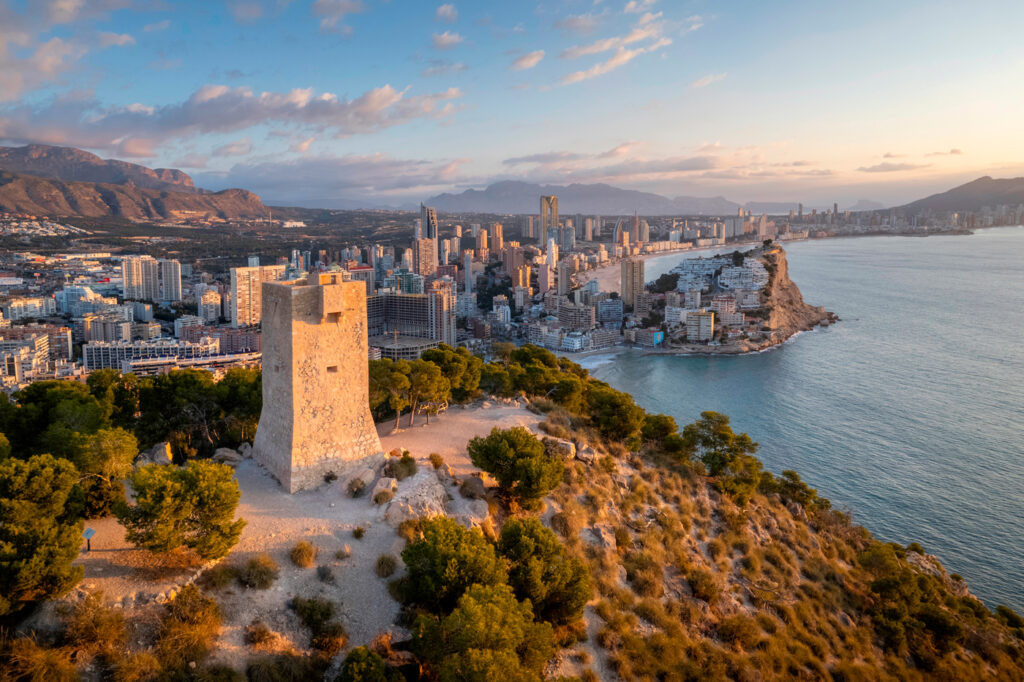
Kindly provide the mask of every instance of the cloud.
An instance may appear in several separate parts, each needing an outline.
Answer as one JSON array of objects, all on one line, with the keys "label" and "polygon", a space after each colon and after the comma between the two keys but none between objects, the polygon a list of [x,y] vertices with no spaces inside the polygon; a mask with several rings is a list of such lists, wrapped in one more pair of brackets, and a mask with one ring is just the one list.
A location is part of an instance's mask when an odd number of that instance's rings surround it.
[{"label": "cloud", "polygon": [[943,156],[955,155],[954,156],[962,155],[963,151],[957,148],[951,148],[948,152],[938,151],[929,153],[925,155],[926,157]]},{"label": "cloud", "polygon": [[458,18],[458,12],[453,4],[441,4],[436,11],[436,19],[439,21],[443,21],[449,23],[455,23]]},{"label": "cloud", "polygon": [[434,48],[440,50],[445,50],[450,49],[463,42],[464,38],[457,33],[448,31],[439,34],[437,33],[433,34],[432,43]]},{"label": "cloud", "polygon": [[[0,101],[10,101],[18,99],[23,93],[51,84],[76,65],[88,51],[81,43],[56,37],[37,45],[28,56],[20,58],[9,54],[6,43],[21,42],[23,37],[17,35],[11,36],[5,43],[2,30],[0,30]],[[25,36],[22,44],[31,44],[31,39]]]},{"label": "cloud", "polygon": [[46,102],[25,103],[0,110],[0,140],[22,143],[66,144],[93,149],[116,149],[123,139],[135,138],[156,144],[208,134],[227,134],[259,125],[279,125],[331,135],[337,138],[373,132],[419,119],[441,119],[455,112],[455,101],[463,95],[456,87],[428,94],[410,95],[409,89],[397,90],[389,85],[372,89],[353,99],[329,93],[317,93],[312,89],[296,89],[286,92],[255,92],[248,88],[213,84],[202,86],[183,101],[159,106],[135,105],[104,107],[94,100],[78,98],[57,98]]},{"label": "cloud", "polygon": [[241,23],[251,23],[256,21],[263,17],[263,8],[261,4],[257,2],[233,2],[228,5],[228,9],[235,21]]},{"label": "cloud", "polygon": [[289,150],[293,152],[304,154],[308,151],[311,145],[315,140],[315,137],[310,137],[296,142],[290,145]]},{"label": "cloud", "polygon": [[153,148],[152,141],[146,139],[129,137],[118,141],[116,151],[119,156],[134,158],[150,158],[156,155]]},{"label": "cloud", "polygon": [[384,154],[304,157],[284,162],[268,160],[238,163],[224,173],[205,173],[196,178],[197,184],[213,188],[244,187],[270,198],[286,198],[291,201],[308,202],[351,199],[357,197],[361,200],[377,197],[424,195],[429,193],[448,189],[459,180],[459,168],[468,162],[464,159],[439,161],[395,158]]},{"label": "cloud", "polygon": [[603,53],[608,51],[620,49],[641,41],[658,38],[663,33],[663,24],[658,21],[651,20],[638,25],[625,35],[608,38],[596,41],[587,45],[575,46],[563,50],[559,57],[566,59],[574,59],[584,56]]},{"label": "cloud", "polygon": [[683,34],[695,31],[703,27],[704,23],[703,17],[699,15],[693,15],[685,18],[685,25],[682,30]]},{"label": "cloud", "polygon": [[702,88],[722,80],[726,77],[727,73],[721,73],[717,74],[710,74],[698,79],[690,84],[690,87],[695,89]]},{"label": "cloud", "polygon": [[593,32],[599,23],[601,15],[590,13],[575,15],[570,15],[558,20],[554,23],[554,27],[570,33],[585,35]]},{"label": "cloud", "polygon": [[130,34],[120,34],[109,32],[100,32],[98,36],[100,47],[123,46],[133,45],[137,42]]},{"label": "cloud", "polygon": [[904,154],[899,154],[890,152],[886,152],[882,157],[887,159],[898,158],[904,158],[908,155]]},{"label": "cloud", "polygon": [[562,151],[563,152],[549,152],[533,154],[519,157],[508,158],[501,162],[505,165],[542,164],[546,164],[569,161],[573,161],[588,158],[587,155]]},{"label": "cloud", "polygon": [[208,157],[198,154],[187,154],[187,155],[173,162],[173,166],[178,168],[182,167],[192,169],[202,169],[206,168],[208,161]]},{"label": "cloud", "polygon": [[249,138],[247,137],[236,141],[228,143],[213,150],[213,155],[218,157],[233,156],[245,156],[252,152],[253,146]]},{"label": "cloud", "polygon": [[536,50],[523,55],[515,59],[510,66],[511,69],[517,71],[532,69],[538,65],[545,55],[545,50]]},{"label": "cloud", "polygon": [[143,31],[149,33],[154,32],[158,32],[163,31],[169,28],[171,24],[170,20],[165,19],[158,22],[147,24],[143,27]]},{"label": "cloud", "polygon": [[574,72],[563,77],[560,82],[563,86],[584,81],[610,72],[628,63],[638,56],[658,50],[671,44],[671,40],[667,38],[661,38],[649,46],[633,49],[618,48],[613,56],[607,60],[596,64],[588,69]]},{"label": "cloud", "polygon": [[624,13],[640,13],[645,11],[656,3],[657,0],[630,0],[624,8]]},{"label": "cloud", "polygon": [[913,170],[927,167],[927,164],[899,163],[884,162],[870,166],[864,166],[857,168],[858,171],[870,173],[897,172]]},{"label": "cloud", "polygon": [[347,15],[364,12],[366,7],[361,0],[315,0],[312,9],[314,16],[319,17],[320,21],[319,27],[321,32],[339,33],[349,36],[353,30],[342,22]]},{"label": "cloud", "polygon": [[598,158],[616,158],[626,156],[631,151],[640,145],[640,143],[635,141],[628,141],[617,145],[617,146],[598,155]]},{"label": "cloud", "polygon": [[430,66],[423,70],[420,75],[424,77],[431,77],[462,72],[469,68],[467,64],[463,62],[453,62],[439,59],[429,61]]}]

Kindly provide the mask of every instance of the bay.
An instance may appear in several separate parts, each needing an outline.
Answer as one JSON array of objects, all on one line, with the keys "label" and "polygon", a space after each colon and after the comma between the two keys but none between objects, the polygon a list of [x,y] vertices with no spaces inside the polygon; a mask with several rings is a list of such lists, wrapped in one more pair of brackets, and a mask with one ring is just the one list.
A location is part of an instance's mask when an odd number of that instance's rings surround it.
[{"label": "bay", "polygon": [[[843,320],[831,328],[801,334],[781,346],[762,353],[736,357],[648,356],[637,350],[583,359],[594,376],[631,395],[647,410],[672,415],[682,427],[709,409],[729,415],[736,430],[748,432],[761,445],[758,455],[770,471],[793,470],[880,538],[906,544],[915,540],[966,579],[973,593],[993,607],[1001,603],[1024,612],[1024,227],[981,229],[973,235],[928,237],[884,237],[806,241],[786,245],[791,277],[809,303],[835,311]],[[649,282],[682,260],[677,253],[647,261],[645,276]]]}]

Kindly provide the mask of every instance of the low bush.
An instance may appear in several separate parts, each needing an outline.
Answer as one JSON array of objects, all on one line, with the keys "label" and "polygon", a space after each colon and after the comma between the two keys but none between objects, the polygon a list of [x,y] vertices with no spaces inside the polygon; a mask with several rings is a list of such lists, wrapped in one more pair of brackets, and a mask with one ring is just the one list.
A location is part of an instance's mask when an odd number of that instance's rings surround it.
[{"label": "low bush", "polygon": [[407,450],[405,451],[400,458],[392,458],[388,460],[384,467],[383,472],[383,476],[394,478],[400,481],[416,474],[418,470],[416,461]]},{"label": "low bush", "polygon": [[390,554],[383,554],[378,557],[375,566],[375,571],[379,578],[387,578],[394,574],[394,573],[397,568],[397,558]]},{"label": "low bush", "polygon": [[70,652],[65,649],[43,647],[33,639],[26,637],[15,638],[9,645],[4,666],[5,672],[4,679],[55,682],[76,682],[79,678],[77,671],[71,660]]},{"label": "low bush", "polygon": [[267,644],[277,639],[275,634],[262,620],[255,620],[245,628],[244,639],[245,643],[252,646],[258,646]]},{"label": "low bush", "polygon": [[720,593],[720,589],[714,577],[709,571],[699,568],[693,568],[687,572],[687,580],[695,597],[711,604],[718,600]]},{"label": "low bush", "polygon": [[351,555],[351,550],[350,546],[346,544],[340,549],[335,552],[335,558],[339,560],[343,560],[349,558]]},{"label": "low bush", "polygon": [[159,660],[151,652],[142,652],[130,653],[122,657],[112,665],[113,679],[117,682],[152,682],[157,679],[162,670]]},{"label": "low bush", "polygon": [[319,632],[335,616],[335,605],[331,602],[320,597],[305,598],[296,596],[292,600],[290,605],[300,619],[314,634]]},{"label": "low bush", "polygon": [[358,540],[358,539],[362,539],[365,533],[365,528],[358,526],[353,529],[353,537]]},{"label": "low bush", "polygon": [[311,639],[311,647],[327,658],[332,658],[343,650],[347,642],[347,634],[343,626],[339,623],[335,621],[330,621],[320,626],[319,630],[315,631]]},{"label": "low bush", "polygon": [[220,563],[202,572],[196,582],[205,590],[222,589],[234,582],[239,578],[240,572],[236,566],[224,563]]},{"label": "low bush", "polygon": [[380,505],[385,504],[389,502],[393,499],[394,495],[393,491],[389,489],[382,489],[375,494],[373,498],[374,504]]},{"label": "low bush", "polygon": [[323,661],[313,657],[296,654],[278,654],[280,655],[262,657],[249,661],[246,670],[246,676],[250,682],[295,682],[322,678],[324,673],[324,666]]},{"label": "low bush", "polygon": [[326,565],[321,565],[317,567],[317,576],[320,581],[329,584],[334,584],[336,580],[334,573],[330,566]]},{"label": "low bush", "polygon": [[440,469],[444,465],[445,461],[443,457],[438,453],[431,453],[429,456],[429,460],[434,469]]},{"label": "low bush", "polygon": [[194,676],[195,682],[247,682],[246,676],[229,665],[223,664],[210,664],[196,670]]},{"label": "low bush", "polygon": [[124,644],[127,638],[124,615],[121,611],[104,606],[102,592],[96,592],[74,605],[63,617],[65,628],[65,638],[76,654],[112,654]]},{"label": "low bush", "polygon": [[347,484],[347,491],[350,497],[357,498],[366,492],[366,483],[360,478],[354,478]]},{"label": "low bush", "polygon": [[272,557],[266,554],[260,554],[248,560],[239,572],[238,579],[243,586],[255,589],[269,589],[279,576],[279,567]]},{"label": "low bush", "polygon": [[221,627],[221,616],[219,607],[214,599],[203,596],[196,585],[187,585],[167,606],[167,610],[161,620],[156,648],[158,657],[166,668],[181,668],[194,661],[202,661],[210,654]]},{"label": "low bush", "polygon": [[336,682],[385,682],[391,678],[388,673],[388,669],[382,657],[365,646],[361,646],[353,649],[347,654]]},{"label": "low bush", "polygon": [[319,550],[318,547],[307,541],[303,540],[297,543],[290,552],[290,560],[297,566],[301,568],[309,568],[313,566]]}]

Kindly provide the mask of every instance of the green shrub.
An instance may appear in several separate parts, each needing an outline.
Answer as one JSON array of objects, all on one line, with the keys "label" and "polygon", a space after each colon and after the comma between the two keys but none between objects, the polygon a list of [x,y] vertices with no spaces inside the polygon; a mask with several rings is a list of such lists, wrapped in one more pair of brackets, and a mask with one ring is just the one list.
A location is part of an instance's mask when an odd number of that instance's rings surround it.
[{"label": "green shrub", "polygon": [[401,555],[408,572],[408,579],[405,597],[409,602],[437,611],[451,610],[469,586],[474,584],[489,585],[506,582],[507,576],[504,562],[497,556],[493,547],[479,529],[467,530],[452,518],[438,517],[423,521],[421,527],[422,537],[408,543]]},{"label": "green shrub", "polygon": [[378,557],[375,566],[375,571],[378,577],[383,578],[387,578],[394,574],[394,573],[397,568],[397,558],[390,554],[383,554]]},{"label": "green shrub", "polygon": [[373,498],[373,502],[378,505],[385,504],[389,502],[393,499],[394,495],[393,491],[389,489],[382,489],[375,494]]},{"label": "green shrub", "polygon": [[191,461],[185,468],[151,465],[140,467],[131,474],[129,481],[135,497],[135,505],[120,504],[114,510],[126,531],[126,539],[137,546],[164,554],[180,547],[192,548],[202,559],[215,559],[226,555],[237,542],[246,521],[233,518],[241,493],[232,469],[226,465],[207,461]]},{"label": "green shrub", "polygon": [[535,508],[542,498],[562,481],[564,466],[563,462],[546,456],[544,445],[529,431],[521,426],[505,430],[494,428],[486,438],[473,438],[466,447],[474,465],[494,475],[503,492],[518,500],[524,507]]},{"label": "green shrub", "polygon": [[249,559],[239,572],[238,580],[245,587],[256,589],[269,589],[279,576],[279,569],[277,563],[268,554],[261,554]]},{"label": "green shrub", "polygon": [[529,599],[538,618],[560,626],[578,620],[591,596],[590,574],[583,562],[567,555],[564,547],[552,531],[542,525],[538,519],[511,519],[502,527],[497,551],[509,561],[509,582],[519,600]]},{"label": "green shrub", "polygon": [[336,580],[333,570],[330,566],[321,564],[317,568],[317,576],[320,581],[329,584],[334,584]]},{"label": "green shrub", "polygon": [[309,568],[313,566],[320,549],[307,541],[301,539],[293,548],[290,553],[290,560],[297,566],[301,568]]},{"label": "green shrub", "polygon": [[319,632],[335,615],[335,606],[332,602],[318,597],[306,598],[295,596],[291,601],[290,606],[301,620],[314,634]]},{"label": "green shrub", "polygon": [[[72,497],[78,474],[70,462],[47,455],[38,455],[25,460],[11,458],[0,462],[0,546],[4,548],[0,568],[0,617],[14,613],[33,603],[66,595],[83,576],[83,567],[73,565],[81,548],[83,525]],[[29,644],[20,644],[26,652],[32,651]]]},{"label": "green shrub", "polygon": [[383,471],[383,476],[394,478],[400,481],[412,476],[416,474],[418,470],[417,462],[407,450],[400,458],[390,458],[385,465]]},{"label": "green shrub", "polygon": [[718,625],[717,630],[719,638],[725,642],[733,644],[741,648],[748,649],[756,645],[760,637],[761,631],[755,620],[743,614],[736,614],[723,619]]},{"label": "green shrub", "polygon": [[357,498],[361,496],[366,492],[367,484],[360,478],[354,478],[347,484],[347,491],[350,497]]},{"label": "green shrub", "polygon": [[335,620],[322,624],[318,630],[314,632],[311,641],[311,647],[327,658],[332,658],[343,650],[348,640],[347,634],[343,626]]},{"label": "green shrub", "polygon": [[196,581],[204,590],[220,589],[224,588],[239,578],[240,572],[236,566],[224,563],[219,563],[203,572]]},{"label": "green shrub", "polygon": [[362,539],[365,533],[365,528],[358,526],[353,529],[353,535],[355,539]]},{"label": "green shrub", "polygon": [[389,671],[382,657],[364,646],[360,646],[353,649],[348,653],[342,665],[340,673],[335,682],[387,682],[403,678],[394,671]]},{"label": "green shrub", "polygon": [[121,657],[111,664],[114,682],[153,682],[157,680],[163,669],[157,657],[148,651],[129,653]]},{"label": "green shrub", "polygon": [[434,469],[440,469],[444,465],[445,461],[443,457],[438,453],[431,453],[429,456],[429,460]]}]

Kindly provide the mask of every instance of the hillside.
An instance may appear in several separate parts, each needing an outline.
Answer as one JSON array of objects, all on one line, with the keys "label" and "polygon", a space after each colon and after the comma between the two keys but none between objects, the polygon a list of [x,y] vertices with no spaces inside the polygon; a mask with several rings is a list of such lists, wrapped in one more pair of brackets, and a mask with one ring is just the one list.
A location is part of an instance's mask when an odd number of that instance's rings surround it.
[{"label": "hillside", "polygon": [[734,214],[740,205],[720,197],[707,198],[679,196],[672,199],[657,194],[623,189],[604,184],[542,185],[517,181],[502,181],[490,185],[482,190],[470,189],[458,194],[446,193],[432,197],[426,203],[446,212],[507,213],[529,214],[539,212],[539,196],[552,194],[558,196],[560,213],[566,215],[572,213],[595,213],[605,215],[629,215],[637,212],[643,215],[706,214]]},{"label": "hillside", "polygon": [[192,178],[181,170],[160,168],[153,169],[140,165],[112,159],[103,159],[95,155],[76,148],[33,144],[22,147],[0,147],[0,169],[16,173],[27,174],[64,181],[100,183],[123,185],[133,185],[139,188],[191,193],[203,191],[194,187]]},{"label": "hillside", "polygon": [[138,220],[155,220],[216,217],[225,219],[254,218],[267,215],[267,210],[257,195],[242,189],[230,189],[215,193],[175,192],[108,183],[64,181],[0,170],[0,211],[56,216],[120,217]]},{"label": "hillside", "polygon": [[936,194],[900,207],[909,214],[932,212],[967,211],[977,211],[987,207],[995,207],[1001,205],[1017,206],[1024,203],[1024,177],[997,179],[986,176],[941,193]]}]

